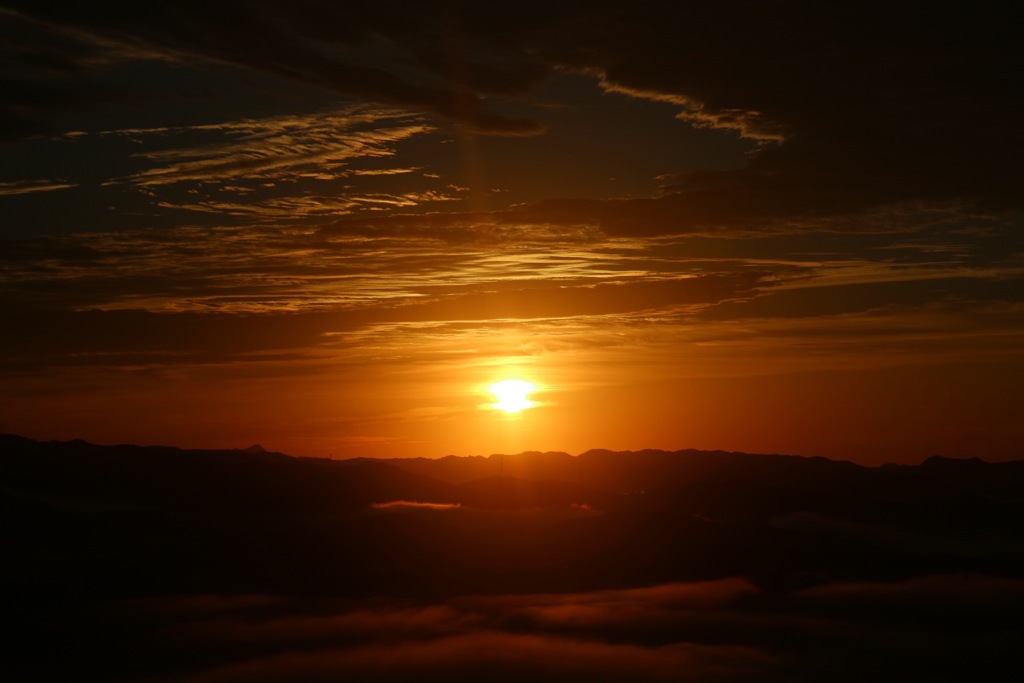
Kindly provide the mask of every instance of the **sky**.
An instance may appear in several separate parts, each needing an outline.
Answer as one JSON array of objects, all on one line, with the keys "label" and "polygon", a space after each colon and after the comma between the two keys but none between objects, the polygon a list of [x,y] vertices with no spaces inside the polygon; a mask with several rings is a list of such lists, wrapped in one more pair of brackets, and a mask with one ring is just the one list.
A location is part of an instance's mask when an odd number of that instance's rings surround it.
[{"label": "sky", "polygon": [[[210,448],[262,446],[302,457],[431,457],[543,450],[715,449],[842,458],[866,464],[919,461],[933,454],[1003,461],[1024,455],[1024,172],[1021,3],[843,2],[332,2],[312,0],[136,4],[0,0],[0,431],[38,438]],[[486,387],[509,378],[533,383],[530,408],[512,413],[496,409]]]}]

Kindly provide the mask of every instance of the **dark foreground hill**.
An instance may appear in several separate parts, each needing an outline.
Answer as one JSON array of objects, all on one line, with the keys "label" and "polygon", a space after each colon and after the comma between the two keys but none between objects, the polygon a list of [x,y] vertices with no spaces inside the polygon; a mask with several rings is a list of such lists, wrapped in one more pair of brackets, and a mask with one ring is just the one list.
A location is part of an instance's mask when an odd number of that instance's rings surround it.
[{"label": "dark foreground hill", "polygon": [[[519,662],[602,643],[613,648],[653,648],[642,656],[661,657],[669,644],[685,643],[688,660],[721,643],[740,643],[730,657],[743,659],[763,650],[766,659],[750,670],[779,670],[779,678],[701,675],[704,680],[937,680],[978,667],[939,656],[967,637],[973,652],[994,662],[1024,644],[1024,463],[932,458],[917,466],[866,467],[819,458],[694,451],[543,453],[467,458],[332,461],[291,457],[258,449],[208,451],[49,442],[0,435],[0,504],[3,510],[4,579],[13,647],[4,660],[20,680],[47,680],[74,672],[76,680],[133,680],[165,675],[179,681],[212,667],[221,672],[193,680],[293,680],[286,665],[278,675],[215,668],[261,657],[280,637],[354,653],[363,644],[402,643],[412,669],[391,661],[386,675],[360,658],[327,672],[323,679],[413,680],[414,642],[462,643],[466,662],[500,642],[521,652],[503,665],[520,677],[564,681],[546,668],[525,671]],[[817,647],[847,658],[848,648],[872,645],[878,653],[840,673],[802,651],[810,632]],[[447,680],[495,679],[490,665],[447,670]],[[280,620],[296,625],[300,633],[285,636]],[[896,662],[891,670],[878,670],[882,654]],[[685,680],[670,666],[663,680]]]}]

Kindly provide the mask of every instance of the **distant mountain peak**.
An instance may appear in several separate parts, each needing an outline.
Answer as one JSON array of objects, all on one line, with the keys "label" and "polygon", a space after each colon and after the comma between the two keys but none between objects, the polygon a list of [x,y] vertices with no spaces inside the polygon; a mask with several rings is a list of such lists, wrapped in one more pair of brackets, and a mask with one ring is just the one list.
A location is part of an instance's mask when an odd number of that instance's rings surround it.
[{"label": "distant mountain peak", "polygon": [[241,450],[246,453],[251,454],[263,454],[270,453],[266,449],[259,444],[254,444]]},{"label": "distant mountain peak", "polygon": [[962,458],[953,458],[940,455],[933,455],[922,462],[923,467],[932,468],[940,467],[965,469],[968,468],[975,469],[986,466],[989,464],[978,457]]}]

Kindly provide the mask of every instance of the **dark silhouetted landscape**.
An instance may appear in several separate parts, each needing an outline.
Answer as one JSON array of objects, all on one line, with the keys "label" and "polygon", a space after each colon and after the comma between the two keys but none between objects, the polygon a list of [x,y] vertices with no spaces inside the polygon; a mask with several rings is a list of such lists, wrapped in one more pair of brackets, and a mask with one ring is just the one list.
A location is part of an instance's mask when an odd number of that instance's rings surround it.
[{"label": "dark silhouetted landscape", "polygon": [[242,450],[200,450],[31,440],[7,435],[0,438],[4,519],[7,680],[211,681],[444,680],[716,681],[1015,680],[1024,637],[1024,463],[931,457],[919,465],[864,466],[821,458],[698,451],[539,453],[469,457],[329,460],[291,457],[255,446]]}]

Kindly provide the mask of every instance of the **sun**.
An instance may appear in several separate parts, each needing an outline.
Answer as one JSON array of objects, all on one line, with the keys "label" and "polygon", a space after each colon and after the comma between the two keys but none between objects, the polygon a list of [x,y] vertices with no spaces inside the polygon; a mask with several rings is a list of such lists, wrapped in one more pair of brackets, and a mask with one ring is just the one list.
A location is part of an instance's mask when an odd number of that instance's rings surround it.
[{"label": "sun", "polygon": [[536,403],[526,398],[530,393],[536,391],[537,387],[529,382],[516,379],[510,379],[493,383],[487,387],[488,392],[495,396],[496,400],[490,407],[509,413],[516,413],[524,409],[532,407]]}]

